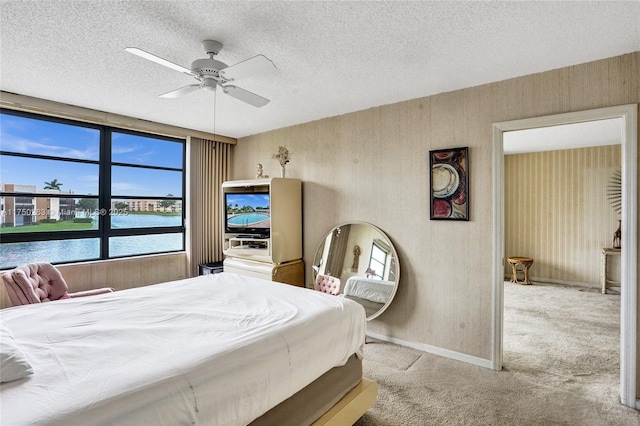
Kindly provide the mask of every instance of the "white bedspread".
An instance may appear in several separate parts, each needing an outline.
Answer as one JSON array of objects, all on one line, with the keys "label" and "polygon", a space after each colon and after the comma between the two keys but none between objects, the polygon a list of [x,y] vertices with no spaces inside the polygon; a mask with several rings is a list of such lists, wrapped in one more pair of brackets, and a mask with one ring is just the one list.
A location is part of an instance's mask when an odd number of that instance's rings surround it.
[{"label": "white bedspread", "polygon": [[352,301],[315,291],[228,273],[221,273],[96,296],[4,309],[1,314],[36,372],[25,379],[0,385],[0,423],[7,426],[43,424],[192,425],[244,425],[292,395],[332,367],[343,365],[352,353],[362,354],[365,332],[365,314],[361,306]]},{"label": "white bedspread", "polygon": [[378,303],[385,303],[389,300],[393,293],[395,286],[394,282],[358,277],[350,277],[347,281],[343,292],[345,296],[352,296]]}]

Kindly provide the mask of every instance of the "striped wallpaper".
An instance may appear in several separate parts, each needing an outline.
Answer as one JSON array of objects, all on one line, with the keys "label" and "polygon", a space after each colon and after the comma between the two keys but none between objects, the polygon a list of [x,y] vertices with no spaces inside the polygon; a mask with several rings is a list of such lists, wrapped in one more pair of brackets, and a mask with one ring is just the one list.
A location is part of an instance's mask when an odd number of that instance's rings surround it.
[{"label": "striped wallpaper", "polygon": [[[640,102],[640,56],[639,52],[631,54],[350,113],[241,138],[233,148],[230,179],[248,179],[255,175],[255,163],[263,163],[266,174],[278,173],[279,168],[272,156],[279,146],[286,145],[292,154],[291,163],[287,165],[287,175],[303,180],[303,251],[307,284],[311,287],[312,259],[320,242],[336,224],[358,221],[374,224],[388,235],[398,252],[401,274],[396,297],[383,315],[367,324],[367,331],[429,348],[441,348],[487,360],[493,356],[494,251],[493,168],[493,123],[634,103]],[[568,281],[598,284],[599,249],[608,244],[618,221],[604,194],[590,196],[597,199],[595,208],[579,209],[573,203],[582,203],[584,196],[568,203],[573,197],[586,191],[585,184],[575,189],[576,173],[591,177],[600,165],[569,173],[567,164],[588,159],[585,150],[584,159],[562,152],[534,154],[553,157],[549,171],[532,173],[524,165],[517,175],[543,175],[547,187],[543,193],[540,182],[532,186],[536,191],[513,190],[521,199],[526,192],[537,195],[524,206],[527,221],[535,223],[542,220],[541,214],[563,217],[562,232],[580,223],[583,227],[552,243],[542,244],[543,236],[561,233],[558,225],[539,225],[514,232],[514,225],[507,224],[507,238],[517,234],[516,244],[506,241],[507,255],[528,255],[535,258],[531,273],[534,279],[550,269]],[[470,158],[470,221],[429,221],[429,187],[428,156],[430,150],[468,146]],[[586,227],[584,216],[594,217],[594,209],[610,216]],[[619,166],[622,153],[618,147],[612,167]],[[552,198],[556,188],[563,192],[562,203]],[[554,174],[563,173],[573,179],[567,183]],[[525,203],[509,195],[508,204]],[[590,234],[599,229],[602,234],[595,240]],[[605,182],[609,171],[602,171]],[[583,269],[592,271],[581,277]]]},{"label": "striped wallpaper", "polygon": [[[599,285],[601,248],[612,246],[613,233],[617,229],[619,215],[610,205],[607,198],[607,186],[612,173],[621,166],[621,145],[611,145],[598,147],[509,155],[505,156],[505,256],[526,256],[535,259],[530,271],[532,280],[573,284],[595,287]],[[511,267],[506,263],[505,276],[511,276]],[[617,273],[615,265],[612,273]]]}]

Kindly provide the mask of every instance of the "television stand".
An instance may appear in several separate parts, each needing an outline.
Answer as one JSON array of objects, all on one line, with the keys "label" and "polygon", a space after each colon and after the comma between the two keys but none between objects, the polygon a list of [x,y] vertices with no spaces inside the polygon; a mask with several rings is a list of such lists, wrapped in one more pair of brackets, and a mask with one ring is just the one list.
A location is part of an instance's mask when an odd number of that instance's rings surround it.
[{"label": "television stand", "polygon": [[270,240],[267,238],[258,238],[254,235],[237,235],[239,236],[232,237],[228,239],[228,255],[236,256],[261,255],[270,255]]},{"label": "television stand", "polygon": [[265,239],[270,238],[266,235],[260,234],[240,234],[235,237],[235,238],[246,239]]},{"label": "television stand", "polygon": [[[229,226],[228,222],[222,229],[222,249],[229,262],[224,263],[224,269],[230,268],[237,271],[243,271],[246,275],[265,269],[265,273],[260,276],[276,281],[290,283],[281,276],[286,271],[295,271],[295,279],[289,280],[300,286],[304,286],[304,267],[302,261],[302,184],[300,179],[275,178],[229,181],[222,183],[222,216],[226,215],[228,210],[227,201],[231,192],[238,195],[256,193],[268,194],[270,199],[269,210],[270,219],[260,223],[261,227],[253,227],[248,224],[241,227]],[[242,267],[231,266],[231,259],[242,263]],[[296,266],[290,265],[297,261]],[[285,264],[290,266],[284,269]]]}]

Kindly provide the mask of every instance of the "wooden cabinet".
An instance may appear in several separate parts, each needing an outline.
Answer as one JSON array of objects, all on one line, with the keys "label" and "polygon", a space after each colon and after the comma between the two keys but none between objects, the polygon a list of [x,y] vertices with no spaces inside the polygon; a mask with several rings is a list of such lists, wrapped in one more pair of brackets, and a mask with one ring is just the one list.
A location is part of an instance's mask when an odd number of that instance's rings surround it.
[{"label": "wooden cabinet", "polygon": [[[223,252],[227,258],[224,264],[224,270],[248,274],[253,270],[257,275],[281,282],[304,286],[304,269],[302,265],[302,183],[299,179],[273,178],[232,181],[224,182],[222,186],[224,227],[223,232]],[[242,194],[250,196],[262,194],[268,195],[269,206],[261,205],[258,209],[248,205],[248,213],[240,212],[244,206],[228,200],[242,200]],[[263,216],[268,215],[268,219],[263,219],[260,226],[268,223],[264,233],[239,219],[235,221],[244,225],[230,225],[231,221],[244,214],[256,213]],[[235,226],[243,226],[246,228],[236,231]]]},{"label": "wooden cabinet", "polygon": [[304,287],[304,266],[302,260],[296,260],[279,264],[278,265],[270,263],[253,261],[240,258],[227,257],[224,261],[224,272],[231,272],[278,282]]}]

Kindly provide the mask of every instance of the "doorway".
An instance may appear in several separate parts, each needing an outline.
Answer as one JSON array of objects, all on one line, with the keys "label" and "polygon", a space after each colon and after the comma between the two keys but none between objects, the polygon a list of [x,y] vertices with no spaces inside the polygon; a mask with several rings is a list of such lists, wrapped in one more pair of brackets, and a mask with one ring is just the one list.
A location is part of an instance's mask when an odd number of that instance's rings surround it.
[{"label": "doorway", "polygon": [[636,409],[636,399],[637,283],[636,279],[637,273],[637,118],[638,110],[636,104],[592,110],[504,122],[494,123],[494,165],[493,169],[494,231],[494,258],[493,343],[492,368],[501,371],[503,359],[504,269],[504,161],[503,132],[541,128],[615,118],[622,118],[622,210],[621,214],[623,234],[622,239],[621,272],[621,281],[620,388],[620,398],[623,405]]}]

